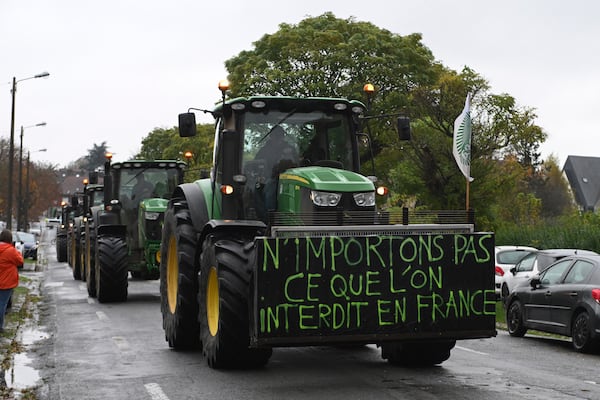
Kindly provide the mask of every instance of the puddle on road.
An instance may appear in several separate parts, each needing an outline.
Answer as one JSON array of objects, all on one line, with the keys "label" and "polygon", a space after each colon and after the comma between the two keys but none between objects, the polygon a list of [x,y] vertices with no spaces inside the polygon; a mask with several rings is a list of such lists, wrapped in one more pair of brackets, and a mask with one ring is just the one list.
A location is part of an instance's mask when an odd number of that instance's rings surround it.
[{"label": "puddle on road", "polygon": [[5,382],[8,387],[18,390],[34,387],[40,379],[40,375],[39,372],[30,366],[31,360],[28,356],[22,353],[19,353],[14,356],[11,368],[7,371],[5,371]]},{"label": "puddle on road", "polygon": [[0,386],[7,387],[17,390],[22,390],[36,386],[41,377],[38,371],[31,366],[32,360],[27,354],[27,346],[31,345],[40,340],[49,338],[48,333],[32,328],[20,331],[18,340],[24,347],[24,352],[14,354],[11,360],[11,367],[5,371],[0,370]]}]

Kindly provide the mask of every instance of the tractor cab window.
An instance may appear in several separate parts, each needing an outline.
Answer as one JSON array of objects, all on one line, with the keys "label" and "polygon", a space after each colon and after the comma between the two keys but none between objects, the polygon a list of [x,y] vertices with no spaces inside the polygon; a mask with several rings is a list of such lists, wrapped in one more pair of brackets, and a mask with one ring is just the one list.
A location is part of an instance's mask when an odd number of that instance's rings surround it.
[{"label": "tractor cab window", "polygon": [[246,113],[243,120],[242,171],[247,180],[244,197],[245,213],[249,219],[257,218],[266,222],[269,211],[276,210],[277,187],[279,174],[290,168],[317,165],[354,170],[351,132],[347,114],[327,113],[321,111],[305,112],[281,112],[272,110],[267,113]]},{"label": "tractor cab window", "polygon": [[175,168],[171,169],[159,168],[146,168],[142,169],[122,169],[118,186],[118,196],[124,205],[129,204],[131,208],[137,206],[141,200],[148,198],[163,198],[168,199],[178,183],[178,178],[179,170]]}]

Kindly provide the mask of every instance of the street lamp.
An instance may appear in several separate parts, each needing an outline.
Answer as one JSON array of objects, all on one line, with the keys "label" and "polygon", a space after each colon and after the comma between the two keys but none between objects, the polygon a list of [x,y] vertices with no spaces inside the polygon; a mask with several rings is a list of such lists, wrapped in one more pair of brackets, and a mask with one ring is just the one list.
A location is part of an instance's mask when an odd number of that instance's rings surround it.
[{"label": "street lamp", "polygon": [[[28,222],[28,212],[30,205],[30,199],[29,182],[30,160],[30,151],[28,151],[27,156],[26,182],[26,198],[25,203],[24,220]],[[48,150],[44,148],[33,152],[45,152]],[[25,225],[25,228],[27,228],[27,225]]]},{"label": "street lamp", "polygon": [[18,185],[17,208],[17,231],[23,230],[23,226],[27,224],[27,220],[23,221],[23,210],[22,185],[22,177],[23,173],[22,169],[23,163],[23,135],[25,129],[33,127],[46,126],[46,122],[42,122],[37,124],[23,127],[21,125],[20,140],[19,167],[18,178]]},{"label": "street lamp", "polygon": [[9,155],[8,178],[8,194],[6,216],[7,229],[12,230],[12,216],[13,194],[13,175],[14,153],[14,131],[15,107],[16,83],[30,79],[47,77],[50,75],[47,71],[27,78],[25,78],[18,80],[13,76],[11,95],[12,94],[11,122],[10,137]]}]

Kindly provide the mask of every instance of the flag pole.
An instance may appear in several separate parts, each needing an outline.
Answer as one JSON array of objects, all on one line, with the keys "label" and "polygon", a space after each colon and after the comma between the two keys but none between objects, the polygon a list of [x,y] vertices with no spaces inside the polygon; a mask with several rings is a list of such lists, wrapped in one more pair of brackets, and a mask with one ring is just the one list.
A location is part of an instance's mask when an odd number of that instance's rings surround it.
[{"label": "flag pole", "polygon": [[470,208],[470,202],[469,204],[470,196],[470,181],[467,177],[466,182],[466,210],[468,211]]}]

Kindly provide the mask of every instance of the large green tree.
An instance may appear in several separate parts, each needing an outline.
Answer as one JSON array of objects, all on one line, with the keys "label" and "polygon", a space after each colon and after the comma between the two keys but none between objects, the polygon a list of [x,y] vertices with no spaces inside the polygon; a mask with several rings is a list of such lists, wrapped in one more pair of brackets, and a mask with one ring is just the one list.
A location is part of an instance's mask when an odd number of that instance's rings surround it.
[{"label": "large green tree", "polygon": [[[196,179],[210,170],[212,162],[212,151],[214,139],[214,125],[210,124],[201,124],[197,126],[198,134],[191,138],[185,138],[179,137],[178,127],[166,128],[156,128],[145,137],[142,141],[142,148],[135,158],[150,159],[176,159],[188,162],[188,169],[186,175],[186,180],[190,181]],[[185,159],[185,153],[189,151],[192,155],[191,159]]]}]

